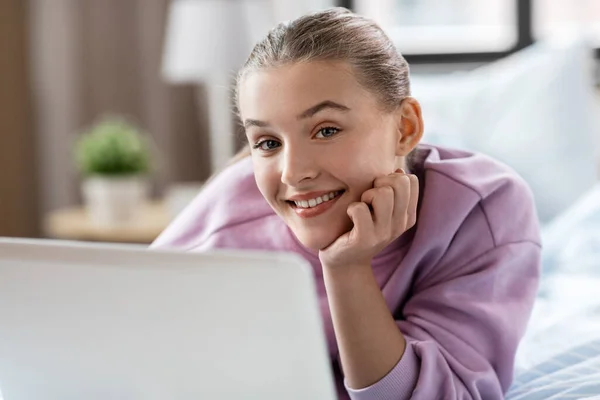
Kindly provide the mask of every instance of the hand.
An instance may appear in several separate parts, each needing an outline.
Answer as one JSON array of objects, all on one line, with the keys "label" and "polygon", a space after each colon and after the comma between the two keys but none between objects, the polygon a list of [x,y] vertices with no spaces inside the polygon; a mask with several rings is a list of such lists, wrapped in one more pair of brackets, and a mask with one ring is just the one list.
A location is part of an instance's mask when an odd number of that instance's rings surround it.
[{"label": "hand", "polygon": [[405,174],[401,169],[395,173],[375,179],[373,188],[366,191],[362,194],[360,202],[353,203],[348,206],[347,213],[354,225],[351,231],[344,234],[325,249],[320,250],[319,255],[322,265],[329,268],[343,267],[351,265],[370,265],[374,256],[402,234],[415,225],[419,192],[418,178],[414,175]]}]

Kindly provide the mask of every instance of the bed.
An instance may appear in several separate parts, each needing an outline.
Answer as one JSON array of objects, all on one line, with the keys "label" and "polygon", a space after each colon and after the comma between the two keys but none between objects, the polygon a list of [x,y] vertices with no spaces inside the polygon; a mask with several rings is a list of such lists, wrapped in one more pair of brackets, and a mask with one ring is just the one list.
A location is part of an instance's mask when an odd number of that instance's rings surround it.
[{"label": "bed", "polygon": [[517,353],[514,383],[507,394],[508,400],[569,399],[600,399],[600,186],[598,173],[600,141],[600,105],[590,69],[592,52],[584,37],[573,37],[540,42],[506,58],[471,71],[442,75],[411,75],[413,96],[421,103],[425,122],[424,142],[485,153],[510,166],[526,180],[533,192],[542,230],[543,268],[539,293],[527,331]]},{"label": "bed", "polygon": [[506,398],[512,400],[555,399],[600,399],[600,183],[586,194],[562,215],[542,230],[544,243],[543,276],[538,297],[528,329],[517,355],[515,381]]}]

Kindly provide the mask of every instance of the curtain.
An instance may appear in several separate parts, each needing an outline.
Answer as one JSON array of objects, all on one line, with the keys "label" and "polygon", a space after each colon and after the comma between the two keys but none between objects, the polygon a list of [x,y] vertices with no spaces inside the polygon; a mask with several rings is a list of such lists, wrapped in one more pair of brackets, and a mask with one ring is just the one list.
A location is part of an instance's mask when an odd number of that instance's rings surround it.
[{"label": "curtain", "polygon": [[27,6],[20,0],[2,0],[0,4],[0,236],[11,236],[28,237],[37,236],[39,231],[38,218],[35,143],[32,120],[31,102],[29,86],[29,62],[28,51]]},{"label": "curtain", "polygon": [[203,91],[202,86],[170,86],[162,80],[160,70],[168,0],[30,0],[33,91],[38,150],[40,193],[40,207],[43,212],[80,202],[79,187],[80,179],[73,162],[72,147],[74,139],[88,126],[103,114],[119,114],[128,117],[146,131],[154,141],[159,157],[157,170],[154,177],[156,193],[160,193],[171,182],[204,180],[209,172],[207,145],[207,124],[202,95],[196,97],[196,90]]},{"label": "curtain", "polygon": [[[160,74],[169,0],[30,0],[32,79],[35,116],[35,131],[38,143],[38,160],[40,207],[43,212],[80,202],[79,187],[80,179],[73,163],[72,144],[77,135],[104,113],[121,114],[132,119],[151,135],[160,154],[159,165],[155,177],[155,193],[161,194],[167,185],[174,182],[205,180],[210,173],[208,146],[208,125],[206,91],[201,85],[168,85]],[[262,0],[262,11],[269,16],[267,23],[290,19],[309,11],[333,5],[335,0]]]}]

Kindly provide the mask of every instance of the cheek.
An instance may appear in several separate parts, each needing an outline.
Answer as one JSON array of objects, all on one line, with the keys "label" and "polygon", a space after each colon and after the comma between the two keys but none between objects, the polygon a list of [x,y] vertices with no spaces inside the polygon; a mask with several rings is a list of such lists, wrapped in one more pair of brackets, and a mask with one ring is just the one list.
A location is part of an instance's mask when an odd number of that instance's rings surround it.
[{"label": "cheek", "polygon": [[258,189],[269,204],[273,205],[277,196],[279,187],[280,178],[276,171],[277,169],[269,166],[269,164],[263,160],[256,160],[253,156],[253,167],[255,179]]},{"label": "cheek", "polygon": [[360,200],[360,195],[365,191],[373,187],[373,182],[378,175],[377,172],[377,168],[368,168],[374,166],[370,165],[366,165],[361,162],[349,167],[347,170],[347,177],[345,181],[352,193],[354,202]]},{"label": "cheek", "polygon": [[361,141],[361,143],[354,144],[344,149],[340,154],[335,163],[331,162],[331,168],[335,168],[337,177],[345,183],[352,189],[354,201],[358,200],[363,192],[371,188],[375,179],[379,177],[388,175],[394,171],[396,163],[395,153],[387,143],[368,141]]},{"label": "cheek", "polygon": [[[347,145],[345,150],[347,158],[355,159],[362,167],[373,172],[379,172],[390,167],[395,161],[396,156],[395,151],[395,146],[396,136],[393,128],[383,123],[377,124],[373,123],[374,127],[366,127],[358,128]],[[352,154],[352,158],[347,156]]]}]

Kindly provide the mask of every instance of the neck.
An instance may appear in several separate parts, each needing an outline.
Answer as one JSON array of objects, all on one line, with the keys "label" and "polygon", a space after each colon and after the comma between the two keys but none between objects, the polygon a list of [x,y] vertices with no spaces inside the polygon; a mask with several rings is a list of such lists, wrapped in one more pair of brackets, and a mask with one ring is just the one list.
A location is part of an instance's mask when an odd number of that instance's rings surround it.
[{"label": "neck", "polygon": [[409,171],[408,170],[407,166],[406,157],[404,156],[397,156],[396,159],[395,166],[395,170],[400,169],[404,170],[407,174],[411,172]]}]

